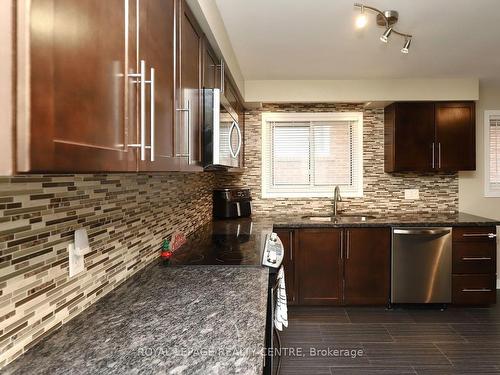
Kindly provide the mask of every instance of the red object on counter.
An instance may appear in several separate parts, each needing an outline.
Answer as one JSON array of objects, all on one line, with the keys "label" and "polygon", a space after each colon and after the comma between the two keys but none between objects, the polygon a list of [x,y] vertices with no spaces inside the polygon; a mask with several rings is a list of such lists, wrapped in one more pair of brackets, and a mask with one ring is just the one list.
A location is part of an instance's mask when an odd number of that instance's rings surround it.
[{"label": "red object on counter", "polygon": [[167,251],[162,251],[161,254],[161,258],[166,260],[170,259],[173,254],[173,252],[169,250]]}]

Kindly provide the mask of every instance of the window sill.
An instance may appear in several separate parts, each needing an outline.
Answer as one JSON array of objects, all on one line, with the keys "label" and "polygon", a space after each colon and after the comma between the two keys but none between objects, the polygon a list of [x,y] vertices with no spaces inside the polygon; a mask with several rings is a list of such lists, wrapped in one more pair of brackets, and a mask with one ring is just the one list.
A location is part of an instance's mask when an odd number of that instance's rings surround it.
[{"label": "window sill", "polygon": [[[306,199],[321,198],[326,200],[335,198],[333,193],[316,193],[306,192],[302,193],[298,192],[289,193],[277,192],[262,192],[262,199],[277,199],[281,198],[286,199],[290,198],[295,199]],[[364,196],[362,192],[360,193],[341,193],[342,198],[363,198]]]}]

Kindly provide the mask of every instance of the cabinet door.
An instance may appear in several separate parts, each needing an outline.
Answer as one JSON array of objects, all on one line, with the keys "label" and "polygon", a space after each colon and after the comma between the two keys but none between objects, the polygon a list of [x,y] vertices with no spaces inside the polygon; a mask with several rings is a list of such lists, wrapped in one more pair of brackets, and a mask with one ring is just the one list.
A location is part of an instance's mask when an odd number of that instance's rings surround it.
[{"label": "cabinet door", "polygon": [[285,283],[286,287],[287,299],[289,304],[293,305],[297,303],[296,298],[295,278],[296,274],[295,269],[296,266],[295,261],[295,243],[296,237],[293,229],[276,229],[275,231],[282,242],[284,247],[285,251],[283,262],[283,266],[285,271]]},{"label": "cabinet door", "polygon": [[210,47],[207,40],[205,38],[204,42],[203,61],[203,88],[219,88],[220,80],[218,77],[219,66],[217,57]]},{"label": "cabinet door", "polygon": [[191,171],[202,171],[202,118],[201,113],[202,63],[202,50],[203,34],[189,8],[184,0],[180,0],[179,32],[178,45],[178,65],[177,120],[180,125],[178,136],[178,151],[182,158],[181,169]]},{"label": "cabinet door", "polygon": [[231,107],[237,111],[239,106],[239,102],[237,96],[236,90],[230,81],[227,75],[225,75],[224,84],[224,94],[226,98],[231,106]]},{"label": "cabinet door", "polygon": [[[180,168],[180,158],[175,157],[174,152],[175,146],[174,142],[176,133],[174,126],[175,122],[174,99],[175,89],[174,84],[175,72],[174,68],[175,22],[175,0],[140,0],[139,5],[139,61],[144,60],[146,68],[146,80],[153,81],[146,86],[146,101],[138,105],[145,105],[146,135],[145,143],[149,145],[154,144],[153,148],[147,150],[145,161],[138,157],[140,171],[174,171]],[[152,79],[151,67],[154,69],[154,78]],[[154,152],[154,161],[151,157],[151,152]],[[137,72],[141,66],[136,65]],[[140,129],[140,120],[137,128]],[[151,115],[153,109],[154,119]],[[138,137],[136,144],[140,142]]]},{"label": "cabinet door", "polygon": [[298,292],[299,304],[306,305],[334,305],[342,303],[342,288],[341,288],[343,277],[342,272],[341,249],[341,229],[303,229],[298,232],[299,234],[297,254],[298,258],[297,270],[298,274]]},{"label": "cabinet door", "polygon": [[[392,147],[392,168],[386,168],[386,172],[411,171],[429,171],[433,169],[433,148],[435,136],[434,117],[434,103],[396,103],[391,106],[393,113],[386,112],[386,147],[389,142]],[[388,138],[387,132],[392,132]]]},{"label": "cabinet door", "polygon": [[125,115],[125,99],[128,94],[125,75],[127,64],[125,42],[126,7],[129,3],[122,0],[31,0],[29,32],[29,62],[23,65],[30,68],[25,82],[21,82],[21,95],[25,88],[30,97],[28,122],[18,125],[18,153],[17,168],[19,172],[54,172],[121,171],[136,170],[135,150],[127,147],[130,142],[127,119]]},{"label": "cabinet door", "polygon": [[344,273],[345,281],[345,288],[344,303],[350,305],[387,304],[389,300],[390,270],[390,228],[350,228],[346,229],[345,260],[344,258],[345,269]]},{"label": "cabinet door", "polygon": [[436,103],[435,110],[436,138],[436,150],[438,169],[446,171],[469,170],[475,170],[475,106],[473,102],[451,103]]}]

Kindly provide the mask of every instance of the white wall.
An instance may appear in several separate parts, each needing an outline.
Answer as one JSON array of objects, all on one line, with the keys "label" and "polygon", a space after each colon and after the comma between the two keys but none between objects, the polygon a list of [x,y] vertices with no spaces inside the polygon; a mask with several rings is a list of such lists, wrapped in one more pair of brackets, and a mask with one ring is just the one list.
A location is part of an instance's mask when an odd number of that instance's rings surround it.
[{"label": "white wall", "polygon": [[[500,198],[488,198],[484,197],[484,119],[484,110],[500,110],[500,81],[496,81],[480,82],[479,95],[479,99],[476,104],[476,151],[477,155],[476,164],[476,171],[468,172],[460,172],[459,177],[459,209],[460,211],[500,220]],[[500,288],[500,262],[497,261],[497,287]],[[500,238],[497,237],[497,259],[500,259]],[[500,227],[497,227],[497,233],[500,234]]]},{"label": "white wall", "polygon": [[381,79],[378,80],[245,80],[245,101],[250,102],[286,103],[329,102],[351,102],[411,100],[477,100],[479,96],[479,79]]}]

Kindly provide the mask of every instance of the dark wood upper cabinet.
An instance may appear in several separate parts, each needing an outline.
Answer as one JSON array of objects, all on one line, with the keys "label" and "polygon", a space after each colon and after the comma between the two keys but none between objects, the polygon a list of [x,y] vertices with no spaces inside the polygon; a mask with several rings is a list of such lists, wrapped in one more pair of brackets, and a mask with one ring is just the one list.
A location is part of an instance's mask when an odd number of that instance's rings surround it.
[{"label": "dark wood upper cabinet", "polygon": [[296,265],[295,259],[296,255],[295,250],[296,246],[295,241],[297,240],[296,231],[293,229],[276,229],[275,231],[282,242],[284,247],[284,255],[283,264],[285,275],[285,281],[288,304],[292,305],[297,304],[296,291],[296,285],[295,281],[296,273],[295,269]]},{"label": "dark wood upper cabinet", "polygon": [[304,305],[334,305],[342,303],[342,283],[343,277],[342,273],[341,248],[341,229],[301,229],[299,232],[297,255],[298,259],[296,266],[298,286],[298,294],[299,304]]},{"label": "dark wood upper cabinet", "polygon": [[[151,82],[146,86],[146,93],[145,102],[138,105],[144,105],[146,126],[145,142],[148,146],[155,145],[147,150],[145,160],[142,160],[138,153],[139,171],[174,171],[179,169],[181,159],[175,155],[175,143],[176,127],[174,106],[175,88],[175,72],[174,68],[175,58],[175,18],[176,0],[140,0],[139,5],[139,59],[135,59],[135,55],[130,57],[136,71],[141,71],[140,61],[144,60],[146,69],[145,74],[146,80]],[[136,126],[137,131],[133,135],[137,137],[135,143],[140,143],[140,126]],[[140,86],[136,83],[134,97],[140,99]],[[154,77],[151,75],[154,68]]]},{"label": "dark wood upper cabinet", "polygon": [[210,46],[207,40],[204,38],[203,49],[203,88],[220,88],[220,64],[217,56]]},{"label": "dark wood upper cabinet", "polygon": [[385,108],[385,138],[384,142],[385,150],[385,172],[421,172],[471,170],[475,170],[475,104],[471,102],[396,102]]},{"label": "dark wood upper cabinet", "polygon": [[240,102],[239,102],[237,93],[235,88],[229,79],[227,75],[225,75],[224,84],[224,94],[226,98],[231,106],[235,111],[239,112]]},{"label": "dark wood upper cabinet", "polygon": [[177,93],[177,117],[179,125],[178,144],[178,153],[182,158],[181,169],[188,171],[202,171],[202,68],[203,34],[191,11],[184,0],[180,0],[180,6],[178,42],[177,79],[178,80]]},{"label": "dark wood upper cabinet", "polygon": [[434,137],[435,133],[434,120],[434,104],[423,102],[421,103],[393,103],[385,109],[385,168],[387,172],[398,171],[415,171],[432,170],[433,150]]},{"label": "dark wood upper cabinet", "polygon": [[476,164],[475,125],[475,106],[473,102],[454,103],[436,103],[435,108],[435,115],[437,150],[437,168],[446,171],[469,170],[475,170]]},{"label": "dark wood upper cabinet", "polygon": [[221,85],[223,69],[221,61],[213,51],[184,0],[34,0],[19,3],[17,26],[17,97],[23,99],[18,101],[15,134],[16,144],[15,171],[20,173],[67,172],[202,171],[202,87],[217,87]]},{"label": "dark wood upper cabinet", "polygon": [[389,228],[350,228],[345,230],[345,253],[344,262],[345,266],[344,275],[345,280],[344,303],[347,305],[383,305],[389,303],[390,267],[390,253],[391,237]]},{"label": "dark wood upper cabinet", "polygon": [[20,93],[30,98],[22,110],[26,110],[25,120],[18,121],[17,138],[17,172],[126,171],[135,169],[135,150],[126,146],[130,141],[129,124],[125,114],[126,98],[128,94],[125,75],[128,61],[125,55],[126,5],[123,0],[92,0],[78,1],[32,0],[29,21],[28,60],[23,65],[30,68],[24,82],[18,82]]}]

